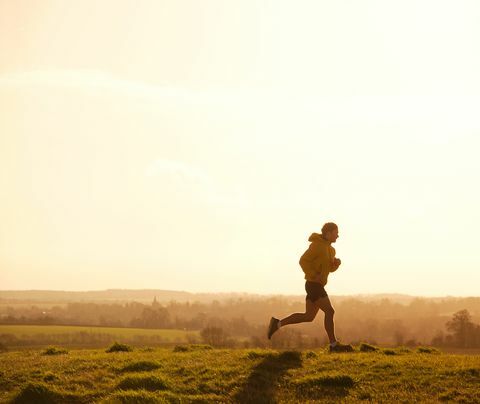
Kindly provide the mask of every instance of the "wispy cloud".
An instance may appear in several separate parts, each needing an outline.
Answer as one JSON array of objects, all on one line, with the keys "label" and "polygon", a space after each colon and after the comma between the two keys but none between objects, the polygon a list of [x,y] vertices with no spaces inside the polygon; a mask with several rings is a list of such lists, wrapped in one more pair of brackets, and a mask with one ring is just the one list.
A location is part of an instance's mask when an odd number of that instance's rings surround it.
[{"label": "wispy cloud", "polygon": [[40,70],[10,73],[0,76],[0,86],[22,86],[29,87],[37,85],[66,87],[84,90],[97,90],[113,92],[131,96],[135,96],[151,98],[166,97],[172,97],[184,99],[192,99],[197,98],[201,94],[194,91],[171,86],[167,83],[160,85],[153,84],[136,80],[127,80],[99,70],[77,69],[68,70],[64,69],[57,70]]},{"label": "wispy cloud", "polygon": [[202,168],[177,160],[159,158],[150,163],[145,170],[145,176],[153,178],[166,178],[175,182],[177,186],[185,188],[191,193],[204,202],[210,205],[217,206],[228,206],[245,207],[249,204],[245,193],[241,188],[237,186],[232,189],[222,189]]},{"label": "wispy cloud", "polygon": [[122,78],[101,70],[79,69],[49,69],[7,73],[0,76],[0,87],[23,87],[48,86],[77,89],[83,91],[101,93],[107,92],[130,97],[136,97],[156,101],[176,99],[184,102],[208,104],[241,104],[248,108],[253,103],[257,105],[266,105],[263,100],[267,99],[271,102],[279,102],[278,97],[272,97],[270,93],[252,89],[245,90],[235,89],[190,88],[174,86],[167,82],[159,83],[151,83],[140,80],[133,80]]}]

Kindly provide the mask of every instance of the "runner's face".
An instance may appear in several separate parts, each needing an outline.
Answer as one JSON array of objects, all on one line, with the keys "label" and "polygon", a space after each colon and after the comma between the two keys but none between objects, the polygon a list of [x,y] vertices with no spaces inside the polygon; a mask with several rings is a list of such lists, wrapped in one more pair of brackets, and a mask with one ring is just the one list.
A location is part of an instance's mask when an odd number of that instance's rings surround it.
[{"label": "runner's face", "polygon": [[338,233],[338,228],[327,233],[327,240],[333,243],[334,242],[336,242],[336,240],[339,236]]}]

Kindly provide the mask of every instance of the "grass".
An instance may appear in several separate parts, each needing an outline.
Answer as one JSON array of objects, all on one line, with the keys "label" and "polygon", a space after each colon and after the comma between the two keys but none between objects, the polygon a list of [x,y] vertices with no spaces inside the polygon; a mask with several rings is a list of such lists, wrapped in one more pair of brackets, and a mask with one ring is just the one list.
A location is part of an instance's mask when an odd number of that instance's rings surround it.
[{"label": "grass", "polygon": [[427,347],[414,350],[399,348],[388,349],[395,354],[386,354],[384,349],[362,352],[358,346],[354,353],[331,354],[322,349],[299,351],[284,351],[268,349],[201,349],[196,345],[185,349],[159,348],[147,350],[137,349],[119,354],[106,353],[104,349],[70,350],[67,355],[45,355],[42,349],[3,352],[0,363],[0,403],[126,403],[257,402],[261,403],[336,402],[342,403],[369,402],[480,402],[478,382],[480,375],[480,356],[445,354]]},{"label": "grass", "polygon": [[127,376],[118,383],[117,388],[123,390],[146,390],[151,391],[164,390],[168,390],[168,382],[163,378],[157,377],[159,376],[149,375],[145,376],[141,375]]},{"label": "grass", "polygon": [[150,371],[155,370],[161,367],[161,366],[162,365],[157,362],[151,361],[142,360],[144,361],[139,361],[127,364],[120,369],[121,372],[137,372]]}]

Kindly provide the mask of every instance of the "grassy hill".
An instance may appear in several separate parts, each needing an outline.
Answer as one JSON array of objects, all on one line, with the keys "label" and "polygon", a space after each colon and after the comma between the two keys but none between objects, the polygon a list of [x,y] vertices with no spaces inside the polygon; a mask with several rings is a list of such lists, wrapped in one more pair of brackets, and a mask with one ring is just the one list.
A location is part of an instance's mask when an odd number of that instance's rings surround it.
[{"label": "grassy hill", "polygon": [[403,348],[362,352],[331,354],[321,349],[312,351],[282,351],[253,349],[215,349],[202,345],[182,345],[172,349],[160,348],[135,349],[131,352],[116,352],[108,353],[104,350],[36,350],[0,353],[0,402],[92,403],[217,402],[252,402],[256,403],[283,402],[297,403],[302,402],[435,402],[441,401],[480,402],[480,355],[450,355],[426,348],[413,351]]}]

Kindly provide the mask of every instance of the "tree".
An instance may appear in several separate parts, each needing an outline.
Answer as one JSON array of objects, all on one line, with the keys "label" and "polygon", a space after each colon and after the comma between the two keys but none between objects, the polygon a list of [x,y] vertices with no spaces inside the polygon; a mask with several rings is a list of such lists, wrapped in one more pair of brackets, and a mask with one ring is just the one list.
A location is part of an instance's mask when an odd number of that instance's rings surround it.
[{"label": "tree", "polygon": [[445,343],[445,339],[443,331],[439,330],[438,330],[431,342],[431,345],[436,346],[443,346]]},{"label": "tree", "polygon": [[475,328],[468,310],[462,310],[455,313],[452,319],[445,324],[447,328],[453,335],[453,341],[456,346],[464,348],[469,347],[471,343],[474,338],[474,332]]},{"label": "tree", "polygon": [[170,325],[170,316],[168,311],[166,308],[160,307],[154,309],[147,307],[143,309],[140,319],[139,317],[131,321],[131,325],[134,326],[144,328],[168,328]]},{"label": "tree", "polygon": [[222,328],[213,326],[209,326],[205,328],[200,332],[202,340],[205,344],[208,344],[216,347],[220,346],[224,346],[227,344],[228,336]]}]

